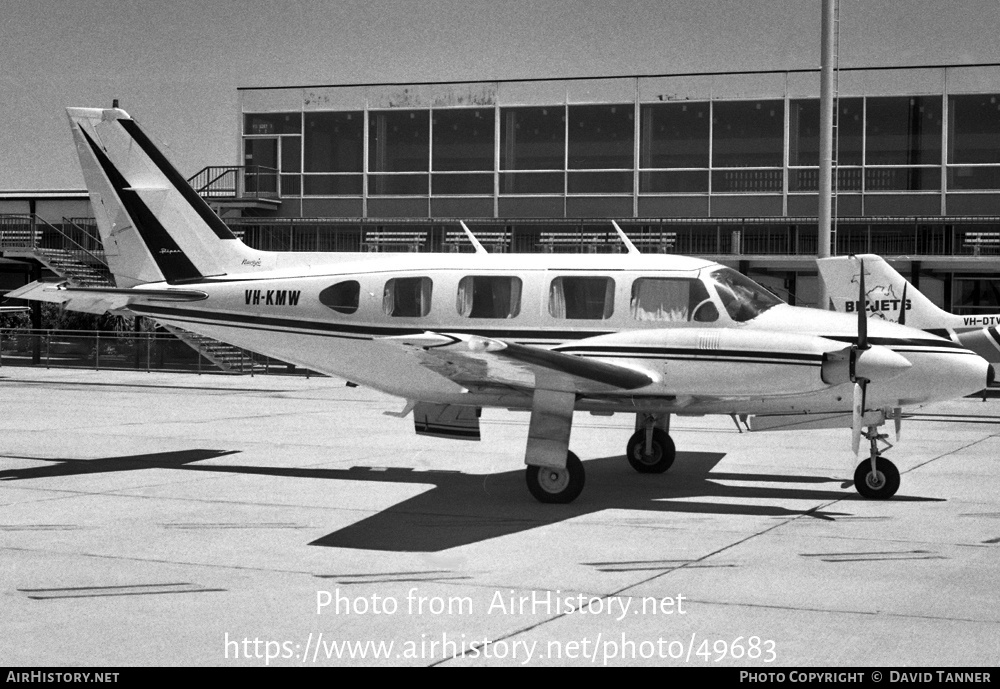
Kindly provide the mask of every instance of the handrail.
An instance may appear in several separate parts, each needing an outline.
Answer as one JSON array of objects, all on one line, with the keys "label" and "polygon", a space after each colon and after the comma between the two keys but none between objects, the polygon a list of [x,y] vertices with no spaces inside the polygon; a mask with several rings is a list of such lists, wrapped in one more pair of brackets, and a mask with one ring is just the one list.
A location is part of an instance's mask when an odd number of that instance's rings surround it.
[{"label": "handrail", "polygon": [[87,220],[94,221],[94,218],[71,218],[63,217],[63,225],[70,225],[75,229],[79,231],[88,239],[92,241],[95,247],[100,247],[100,249],[95,249],[103,251],[103,242],[99,235],[91,232],[88,227],[77,221],[83,221]]},{"label": "handrail", "polygon": [[[110,268],[104,256],[103,248],[88,248],[75,239],[62,227],[52,224],[35,214],[15,214],[13,215],[0,215],[0,247],[7,249],[24,250],[42,254],[47,251],[65,251],[76,256],[76,260],[90,264],[91,269],[99,269],[108,283],[113,283]],[[98,247],[103,247],[100,239],[70,220],[63,218],[63,225],[69,225],[81,232]]]},{"label": "handrail", "polygon": [[[248,166],[240,166],[207,166],[187,180],[199,195],[207,196],[241,198],[280,198],[280,169],[256,165]],[[232,183],[220,184],[220,181],[232,175]],[[273,190],[260,188],[262,180],[265,186],[274,186]],[[248,184],[248,178],[254,183]]]},{"label": "handrail", "polygon": [[[68,242],[76,247],[75,249],[67,249],[71,251],[82,252],[104,267],[110,269],[106,261],[103,257],[97,255],[82,245],[61,229],[36,216],[38,222],[54,231],[63,238],[64,244]],[[61,249],[66,250],[66,246],[56,247],[35,246],[34,248],[44,249],[48,248]]]}]

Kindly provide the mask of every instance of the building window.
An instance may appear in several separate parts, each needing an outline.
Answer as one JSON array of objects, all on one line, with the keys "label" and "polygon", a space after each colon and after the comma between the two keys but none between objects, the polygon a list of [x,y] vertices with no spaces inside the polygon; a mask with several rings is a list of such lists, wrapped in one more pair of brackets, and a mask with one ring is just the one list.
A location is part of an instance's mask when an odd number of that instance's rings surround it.
[{"label": "building window", "polygon": [[[633,187],[634,149],[634,106],[630,105],[602,105],[570,106],[568,110],[569,119],[568,134],[568,168],[567,189],[569,193],[630,193]],[[614,170],[625,170],[629,172],[573,172],[573,170]]]},{"label": "building window", "polygon": [[[362,189],[364,118],[362,112],[333,112],[329,113],[305,113],[304,166],[304,195],[361,195]],[[317,175],[312,173],[342,173]]]},{"label": "building window", "polygon": [[712,170],[712,192],[737,192],[776,193],[783,191],[784,115],[784,102],[779,100],[762,101],[713,102],[713,138],[712,161],[713,168],[754,168],[758,169]]},{"label": "building window", "polygon": [[942,98],[938,97],[880,97],[867,99],[866,122],[866,156],[865,189],[869,191],[906,191],[939,190],[941,183]]},{"label": "building window", "polygon": [[360,286],[358,281],[351,280],[338,283],[322,290],[319,295],[320,302],[332,310],[345,314],[352,314],[356,312],[359,306]]},{"label": "building window", "polygon": [[383,311],[388,315],[394,317],[422,317],[427,315],[430,311],[432,292],[432,282],[430,278],[424,277],[416,277],[414,278],[396,278],[388,280],[385,285],[383,296]]},{"label": "building window", "polygon": [[278,195],[278,152],[280,139],[276,136],[267,138],[244,138],[244,184],[246,192],[263,195]]},{"label": "building window", "polygon": [[719,316],[717,308],[711,300],[707,290],[701,281],[690,279],[638,278],[633,284],[630,308],[633,319],[643,321],[664,321],[685,322],[689,321],[710,322],[717,320]]},{"label": "building window", "polygon": [[282,196],[301,196],[301,146],[302,138],[298,136],[287,136],[281,138],[280,170],[281,174],[281,185],[280,192]]},{"label": "building window", "polygon": [[[948,188],[955,190],[978,189],[1000,189],[1000,117],[1000,95],[996,94],[951,96],[949,102],[948,173]],[[963,167],[952,167],[957,164]]]},{"label": "building window", "polygon": [[490,108],[435,110],[433,117],[433,168],[435,172],[474,171],[494,171],[494,110]]},{"label": "building window", "polygon": [[[790,170],[789,191],[818,191],[820,127],[820,104],[818,99],[791,100],[789,119],[789,144],[788,163],[791,168],[807,168]],[[836,138],[837,190],[842,191],[860,191],[862,176],[860,168],[863,162],[864,102],[862,98],[842,98],[837,101]]]},{"label": "building window", "polygon": [[301,113],[290,113],[248,114],[244,115],[244,135],[301,134]]},{"label": "building window", "polygon": [[954,279],[953,298],[953,311],[958,314],[967,315],[991,314],[1000,311],[1000,279],[993,277],[964,277]]},{"label": "building window", "polygon": [[[425,110],[369,112],[369,173],[394,173],[427,172],[429,168],[430,153],[429,138],[429,111]],[[369,176],[369,195],[426,195],[428,191],[427,175],[398,175],[381,174]]]},{"label": "building window", "polygon": [[[640,106],[640,193],[708,193],[709,142],[710,120],[708,103],[660,103]],[[652,173],[651,169],[660,169],[665,171]]]},{"label": "building window", "polygon": [[501,319],[514,318],[519,314],[520,306],[522,281],[516,277],[494,276],[468,276],[460,280],[457,297],[457,310],[460,315],[467,318],[494,318]]},{"label": "building window", "polygon": [[607,320],[613,315],[615,284],[614,279],[603,277],[585,277],[568,276],[556,278],[551,282],[548,308],[551,316],[558,319]]},{"label": "building window", "polygon": [[[493,108],[435,110],[433,114],[432,143],[432,193],[436,195],[492,195],[494,190],[493,172],[495,168],[494,135],[495,114]],[[489,174],[461,174],[476,171]]]},{"label": "building window", "polygon": [[[501,194],[564,194],[565,144],[565,106],[527,108],[505,108],[501,113],[500,169],[506,173],[501,175]],[[538,171],[547,170],[553,172],[514,172],[519,171]]]}]

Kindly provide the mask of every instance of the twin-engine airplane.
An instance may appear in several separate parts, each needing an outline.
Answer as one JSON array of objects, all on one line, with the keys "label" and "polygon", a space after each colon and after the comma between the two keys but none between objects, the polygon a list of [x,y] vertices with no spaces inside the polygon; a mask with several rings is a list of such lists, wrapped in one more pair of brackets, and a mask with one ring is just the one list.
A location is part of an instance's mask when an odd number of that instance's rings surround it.
[{"label": "twin-engine airplane", "polygon": [[638,473],[664,473],[675,459],[675,445],[668,434],[670,414],[753,416],[758,427],[854,427],[855,451],[864,427],[872,452],[854,474],[858,491],[869,498],[888,498],[899,488],[899,472],[877,450],[878,428],[889,418],[900,419],[900,407],[967,396],[993,380],[989,363],[955,343],[906,327],[788,305],[733,269],[698,258],[640,254],[619,229],[627,254],[521,255],[488,254],[466,227],[473,254],[276,253],[253,250],[240,242],[159,151],[133,119],[122,110],[70,108],[68,114],[99,229],[117,286],[111,289],[34,283],[9,296],[65,303],[69,309],[96,311],[123,309],[404,398],[418,433],[478,441],[481,408],[500,407],[531,412],[525,457],[528,489],[541,502],[569,503],[583,491],[584,465],[568,448],[574,411],[635,414],[635,430],[625,449],[628,461]]},{"label": "twin-engine airplane", "polygon": [[[947,312],[937,306],[894,269],[882,258],[876,255],[860,255],[868,288],[865,294],[865,306],[868,317],[908,325],[948,339],[976,353],[991,363],[1000,363],[1000,314],[955,315]],[[860,305],[858,290],[861,277],[858,261],[848,257],[835,257],[817,260],[819,272],[836,311],[856,314]]]}]

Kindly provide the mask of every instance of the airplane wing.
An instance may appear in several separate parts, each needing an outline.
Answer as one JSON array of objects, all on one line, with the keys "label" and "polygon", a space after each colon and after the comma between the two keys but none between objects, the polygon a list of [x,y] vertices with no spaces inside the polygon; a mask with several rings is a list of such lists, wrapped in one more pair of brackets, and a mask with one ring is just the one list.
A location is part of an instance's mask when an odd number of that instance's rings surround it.
[{"label": "airplane wing", "polygon": [[651,374],[647,372],[541,348],[516,344],[496,339],[464,334],[438,333],[428,332],[416,335],[381,338],[382,342],[391,342],[411,349],[422,365],[461,385],[480,385],[485,382],[517,387],[556,389],[587,394],[598,394],[639,389],[655,382]]},{"label": "airplane wing", "polygon": [[183,289],[158,289],[95,287],[75,287],[65,283],[56,283],[36,281],[8,293],[6,297],[61,304],[69,310],[95,314],[99,314],[127,308],[130,304],[141,303],[185,302],[205,300],[208,295],[203,291]]}]

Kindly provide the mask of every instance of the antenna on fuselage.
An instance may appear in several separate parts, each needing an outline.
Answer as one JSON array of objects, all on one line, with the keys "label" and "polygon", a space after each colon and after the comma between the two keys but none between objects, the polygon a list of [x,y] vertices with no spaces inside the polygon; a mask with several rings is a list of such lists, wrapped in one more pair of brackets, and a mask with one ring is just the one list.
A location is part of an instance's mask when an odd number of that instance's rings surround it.
[{"label": "antenna on fuselage", "polygon": [[488,253],[472,232],[464,222],[465,221],[460,221],[460,225],[466,234],[469,240],[472,244],[477,254],[484,254]]},{"label": "antenna on fuselage", "polygon": [[626,249],[628,254],[638,255],[640,253],[635,246],[620,227],[615,220],[611,220],[612,223]]}]

